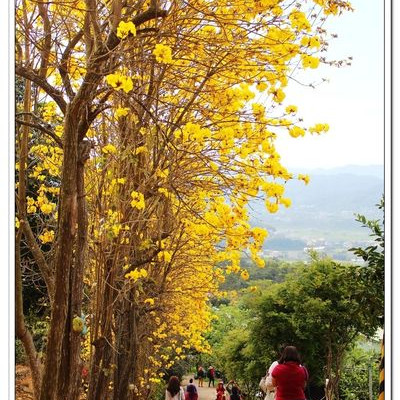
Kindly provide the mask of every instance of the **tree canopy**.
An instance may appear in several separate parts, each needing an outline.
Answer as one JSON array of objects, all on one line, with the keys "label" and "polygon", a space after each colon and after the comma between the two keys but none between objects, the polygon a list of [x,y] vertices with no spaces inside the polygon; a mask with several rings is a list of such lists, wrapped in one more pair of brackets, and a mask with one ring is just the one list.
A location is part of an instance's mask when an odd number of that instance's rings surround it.
[{"label": "tree canopy", "polygon": [[[240,255],[245,250],[260,268],[265,264],[259,253],[268,231],[250,225],[246,206],[252,197],[262,196],[270,214],[290,205],[283,183],[294,178],[308,183],[309,176],[292,174],[282,165],[274,144],[277,135],[288,134],[295,138],[326,132],[330,126],[317,120],[314,126],[305,126],[294,105],[285,103],[285,90],[297,68],[317,68],[320,62],[334,64],[323,56],[330,36],[323,26],[327,17],[352,9],[347,1],[317,0],[298,3],[278,0],[231,1],[91,0],[44,1],[16,0],[16,75],[23,89],[16,113],[17,220],[16,235],[17,334],[24,343],[34,376],[35,396],[42,400],[78,399],[82,367],[89,368],[87,398],[126,399],[130,392],[134,398],[150,397],[149,384],[159,382],[160,369],[184,357],[185,349],[209,350],[203,335],[212,321],[208,303],[209,294],[223,295],[217,288],[227,274],[237,274],[247,281],[249,272],[240,266]],[[21,246],[27,246],[44,282],[51,316],[43,372],[25,321],[22,296]]]}]

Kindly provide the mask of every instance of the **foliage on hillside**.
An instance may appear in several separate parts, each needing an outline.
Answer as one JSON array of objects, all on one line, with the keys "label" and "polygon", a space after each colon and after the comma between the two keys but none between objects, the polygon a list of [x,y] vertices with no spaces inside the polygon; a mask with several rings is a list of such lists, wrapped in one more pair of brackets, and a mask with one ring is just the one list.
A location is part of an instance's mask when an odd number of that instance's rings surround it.
[{"label": "foliage on hillside", "polygon": [[[365,303],[374,303],[374,291],[366,287],[359,277],[361,267],[339,264],[327,259],[320,259],[313,255],[313,261],[308,265],[298,264],[281,284],[267,281],[255,291],[243,290],[241,295],[228,306],[220,305],[217,314],[218,319],[213,325],[215,330],[210,337],[210,342],[215,350],[219,366],[228,376],[240,380],[250,393],[254,393],[257,388],[258,382],[268,366],[279,357],[279,353],[284,345],[295,345],[301,353],[305,364],[310,372],[310,388],[324,387],[325,379],[330,379],[325,393],[328,399],[339,399],[339,393],[346,393],[348,400],[353,387],[350,382],[349,361],[364,365],[363,356],[357,361],[355,352],[351,353],[353,347],[362,334],[373,339],[380,324],[379,316],[382,310],[377,311],[372,307],[366,307]],[[368,393],[368,386],[355,389],[360,393]],[[366,377],[364,372],[359,382],[365,382]],[[343,384],[339,383],[345,369]]]}]

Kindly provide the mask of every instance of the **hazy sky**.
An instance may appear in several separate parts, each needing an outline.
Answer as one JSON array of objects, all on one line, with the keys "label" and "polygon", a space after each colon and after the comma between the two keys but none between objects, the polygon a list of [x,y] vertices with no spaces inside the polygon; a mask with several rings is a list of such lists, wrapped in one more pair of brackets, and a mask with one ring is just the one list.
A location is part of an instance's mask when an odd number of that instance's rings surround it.
[{"label": "hazy sky", "polygon": [[340,68],[321,66],[316,70],[308,69],[301,79],[303,83],[318,82],[322,77],[330,80],[313,89],[299,85],[292,81],[288,88],[285,104],[296,104],[299,108],[298,115],[304,117],[305,123],[312,125],[318,122],[327,122],[330,126],[329,133],[319,136],[310,135],[295,139],[287,135],[280,135],[276,145],[282,157],[282,164],[289,167],[328,167],[352,164],[362,165],[383,164],[384,160],[383,99],[384,21],[383,0],[354,0],[350,2],[356,10],[338,17],[330,17],[326,25],[329,31],[338,34],[338,38],[332,40],[327,55],[327,59],[342,59],[352,55],[352,66]]}]

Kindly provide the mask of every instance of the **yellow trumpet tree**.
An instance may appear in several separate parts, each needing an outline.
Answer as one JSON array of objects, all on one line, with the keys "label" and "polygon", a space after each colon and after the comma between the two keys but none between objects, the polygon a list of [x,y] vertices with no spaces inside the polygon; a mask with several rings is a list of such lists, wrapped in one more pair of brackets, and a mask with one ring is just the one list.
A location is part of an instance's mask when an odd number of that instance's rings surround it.
[{"label": "yellow trumpet tree", "polygon": [[[284,182],[294,178],[308,182],[308,176],[293,176],[281,163],[273,142],[279,133],[296,137],[328,131],[327,124],[304,127],[295,105],[285,104],[285,89],[295,68],[317,68],[328,45],[323,24],[327,16],[351,9],[349,3],[337,0],[312,0],[299,3],[282,0],[195,0],[191,1],[135,0],[84,0],[48,1],[16,0],[16,75],[24,84],[23,100],[17,111],[18,216],[16,250],[18,254],[24,238],[46,284],[52,315],[42,371],[22,311],[21,259],[16,258],[17,303],[17,333],[25,345],[33,372],[36,398],[42,400],[79,399],[82,362],[89,364],[87,399],[142,399],[152,395],[148,385],[159,380],[162,370],[184,356],[186,349],[209,350],[203,336],[212,318],[206,301],[211,293],[218,294],[218,282],[223,282],[225,274],[235,273],[248,280],[248,272],[240,267],[240,254],[246,250],[261,268],[265,265],[259,254],[267,231],[249,225],[247,204],[254,197],[264,197],[268,212],[276,213],[281,205],[290,207],[290,200],[284,196]],[[89,332],[83,332],[82,313],[88,313]],[[30,226],[30,214],[40,221],[39,228]],[[29,193],[29,184],[37,187],[36,193]]]}]

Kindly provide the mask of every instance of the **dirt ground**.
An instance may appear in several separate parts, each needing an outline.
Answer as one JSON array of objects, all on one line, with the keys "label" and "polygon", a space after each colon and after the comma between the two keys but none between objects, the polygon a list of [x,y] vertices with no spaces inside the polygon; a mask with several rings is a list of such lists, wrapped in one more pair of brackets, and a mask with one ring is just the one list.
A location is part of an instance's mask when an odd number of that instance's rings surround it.
[{"label": "dirt ground", "polygon": [[29,367],[22,365],[16,365],[15,374],[15,400],[33,400],[33,389],[31,377],[30,375],[30,371]]},{"label": "dirt ground", "polygon": [[[24,365],[16,365],[15,374],[15,400],[33,400],[33,389],[31,376],[29,367]],[[199,400],[214,400],[216,396],[215,388],[208,388],[207,379],[204,383],[204,387],[198,389],[199,396]],[[191,376],[186,376],[182,383],[182,386],[186,387]],[[198,386],[198,381],[195,381],[196,386]]]},{"label": "dirt ground", "polygon": [[[33,388],[31,376],[29,367],[21,364],[17,364],[15,368],[15,400],[34,400],[33,393]],[[84,399],[84,397],[81,398]]]},{"label": "dirt ground", "polygon": [[[197,388],[198,393],[199,397],[199,400],[215,400],[216,398],[216,391],[215,387],[208,387],[208,379],[204,379],[204,386],[202,387],[198,387],[198,382],[196,379],[194,382]],[[182,381],[181,385],[185,388],[188,383],[190,378],[194,378],[192,377],[194,376],[186,375]],[[218,381],[219,380],[216,380],[216,385]]]}]

